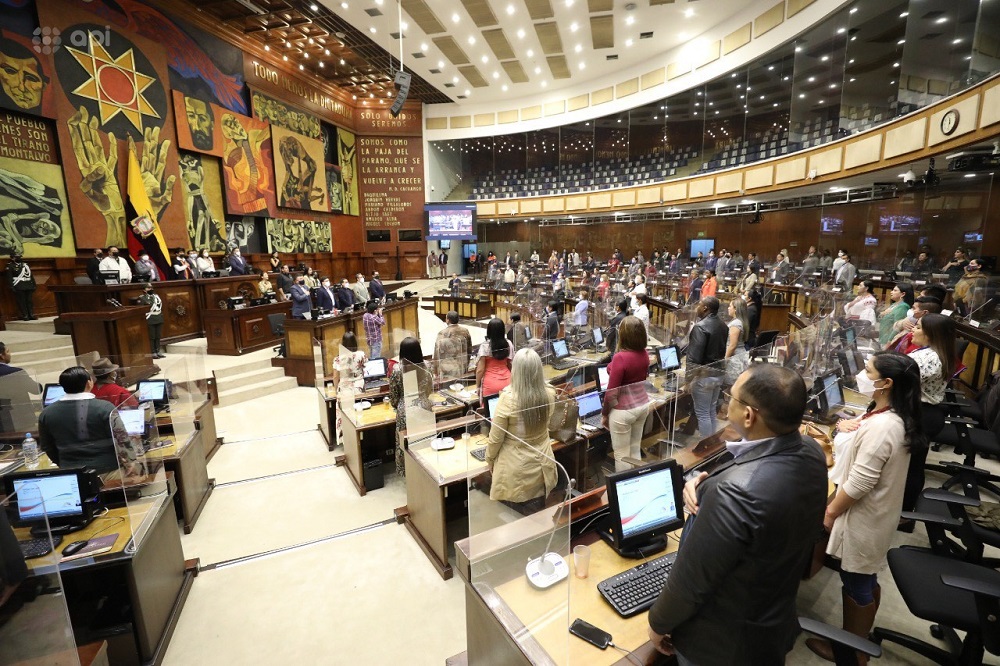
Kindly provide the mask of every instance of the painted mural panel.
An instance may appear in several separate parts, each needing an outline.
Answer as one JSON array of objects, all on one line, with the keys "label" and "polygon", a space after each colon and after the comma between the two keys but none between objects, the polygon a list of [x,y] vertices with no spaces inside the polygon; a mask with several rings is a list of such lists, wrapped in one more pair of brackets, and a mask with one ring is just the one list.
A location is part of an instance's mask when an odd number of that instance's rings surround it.
[{"label": "painted mural panel", "polygon": [[282,218],[266,219],[266,232],[269,252],[296,253],[330,252],[332,247],[331,232],[331,225],[325,222],[317,221],[298,220]]},{"label": "painted mural panel", "polygon": [[281,127],[272,127],[272,140],[276,147],[274,165],[279,206],[326,212],[330,210],[322,141],[291,132]]},{"label": "painted mural panel", "polygon": [[212,252],[225,250],[227,237],[222,196],[222,181],[219,159],[209,156],[181,151],[180,160],[181,178],[183,185],[185,210],[189,247],[202,249],[207,248]]}]

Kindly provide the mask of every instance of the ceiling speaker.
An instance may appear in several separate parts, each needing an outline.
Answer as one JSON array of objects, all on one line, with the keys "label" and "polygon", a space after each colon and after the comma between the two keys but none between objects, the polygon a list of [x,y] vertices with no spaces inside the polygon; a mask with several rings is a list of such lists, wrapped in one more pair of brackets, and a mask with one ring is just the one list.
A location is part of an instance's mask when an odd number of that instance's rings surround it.
[{"label": "ceiling speaker", "polygon": [[397,96],[389,111],[393,117],[397,117],[401,111],[404,104],[408,96],[411,79],[411,74],[401,70],[396,73],[394,82],[398,89]]}]

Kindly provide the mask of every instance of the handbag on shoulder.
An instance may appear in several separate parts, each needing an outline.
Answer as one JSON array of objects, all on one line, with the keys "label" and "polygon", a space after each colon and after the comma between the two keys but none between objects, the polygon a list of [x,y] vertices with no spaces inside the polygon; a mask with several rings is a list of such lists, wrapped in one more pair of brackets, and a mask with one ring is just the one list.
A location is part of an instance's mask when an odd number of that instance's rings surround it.
[{"label": "handbag on shoulder", "polygon": [[579,408],[576,400],[560,391],[557,395],[552,413],[549,420],[548,429],[550,438],[563,442],[569,441],[575,436],[579,415]]}]

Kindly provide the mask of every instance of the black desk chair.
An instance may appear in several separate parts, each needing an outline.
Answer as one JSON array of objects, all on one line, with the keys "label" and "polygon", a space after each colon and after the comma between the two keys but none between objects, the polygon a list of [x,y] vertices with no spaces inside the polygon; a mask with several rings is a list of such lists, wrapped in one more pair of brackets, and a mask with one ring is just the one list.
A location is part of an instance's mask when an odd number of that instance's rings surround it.
[{"label": "black desk chair", "polygon": [[[985,545],[1000,548],[1000,531],[987,528],[971,520],[967,510],[971,507],[978,507],[982,504],[978,499],[952,493],[943,489],[931,488],[923,491],[917,501],[914,512],[903,512],[902,518],[923,522],[927,530],[931,550],[939,555],[957,558],[968,562],[995,568],[1000,566],[1000,558],[984,558]],[[981,470],[971,470],[975,473],[988,474]]]},{"label": "black desk chair", "polygon": [[[888,552],[889,567],[899,590],[910,612],[917,617],[933,623],[931,634],[945,642],[949,648],[943,649],[911,636],[880,627],[874,629],[872,636],[875,642],[890,641],[914,651],[935,663],[947,666],[977,666],[982,663],[985,652],[1000,656],[1000,572],[977,565],[938,555],[928,550],[912,548],[894,548]],[[964,641],[960,640],[955,630],[967,632]]]},{"label": "black desk chair", "polygon": [[768,356],[770,353],[770,349],[780,332],[776,330],[767,330],[765,331],[758,331],[754,346],[750,351],[750,360],[753,361],[759,357],[762,349],[768,346]]},{"label": "black desk chair", "polygon": [[838,666],[858,666],[858,652],[877,658],[881,656],[882,651],[879,645],[845,630],[822,622],[799,616],[799,625],[803,631],[827,640],[832,646],[834,661]]},{"label": "black desk chair", "polygon": [[[279,337],[283,338],[285,331],[284,322],[286,318],[285,313],[273,313],[268,315],[268,319],[272,333],[275,337]],[[286,352],[284,340],[281,344],[273,348],[273,351],[279,356],[284,357]]]}]

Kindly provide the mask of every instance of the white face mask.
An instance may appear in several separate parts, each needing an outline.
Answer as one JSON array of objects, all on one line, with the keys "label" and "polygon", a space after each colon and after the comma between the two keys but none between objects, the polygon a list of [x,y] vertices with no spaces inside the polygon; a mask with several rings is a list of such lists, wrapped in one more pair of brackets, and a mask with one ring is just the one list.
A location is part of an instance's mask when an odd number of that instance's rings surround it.
[{"label": "white face mask", "polygon": [[869,379],[866,370],[862,370],[855,377],[858,389],[858,392],[870,397],[872,397],[876,389],[876,387],[873,380]]},{"label": "white face mask", "polygon": [[906,314],[907,319],[908,318],[912,318],[914,313],[914,309],[912,308],[913,307],[909,308]]}]

